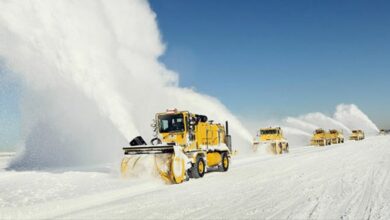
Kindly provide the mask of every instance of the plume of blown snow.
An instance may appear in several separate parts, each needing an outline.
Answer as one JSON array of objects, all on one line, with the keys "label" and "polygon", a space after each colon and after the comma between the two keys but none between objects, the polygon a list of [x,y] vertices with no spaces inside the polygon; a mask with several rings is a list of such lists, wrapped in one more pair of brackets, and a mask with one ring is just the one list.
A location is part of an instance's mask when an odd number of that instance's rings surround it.
[{"label": "plume of blown snow", "polygon": [[22,103],[22,125],[25,142],[24,154],[14,161],[12,167],[24,169],[69,166],[120,160],[121,148],[132,138],[141,134],[146,137],[151,135],[150,123],[156,112],[175,107],[206,115],[218,122],[230,121],[232,133],[237,147],[249,147],[250,135],[232,113],[216,99],[188,89],[178,87],[178,75],[165,67],[158,59],[164,52],[165,47],[162,43],[155,15],[146,0],[121,0],[113,1],[105,0],[97,1],[93,0],[75,1],[28,0],[24,1],[0,1],[0,55],[9,69],[21,80],[23,96]]},{"label": "plume of blown snow", "polygon": [[352,104],[349,105],[345,104],[341,104],[337,106],[337,107],[333,117],[337,120],[349,127],[351,130],[360,129],[364,130],[366,133],[371,134],[377,134],[379,131],[378,127],[370,120],[368,116],[361,111],[356,105]]},{"label": "plume of blown snow", "polygon": [[322,128],[327,130],[332,129],[336,129],[344,131],[344,135],[350,135],[353,129],[361,129],[367,133],[368,135],[377,134],[379,130],[375,124],[370,120],[368,116],[359,109],[356,105],[352,104],[348,105],[345,104],[341,104],[336,107],[336,111],[332,117],[331,117],[319,112],[314,113],[310,113],[297,117],[288,117],[282,121],[282,126],[285,131],[287,138],[294,141],[291,142],[293,146],[300,145],[308,145],[311,135],[314,130],[318,128]]},{"label": "plume of blown snow", "polygon": [[290,128],[294,128],[303,132],[310,133],[319,127],[317,126],[312,124],[302,120],[302,119],[290,117],[288,117],[284,120],[284,124],[287,126],[290,126]]},{"label": "plume of blown snow", "polygon": [[288,140],[290,146],[303,146],[308,144],[311,138],[312,134],[293,127],[283,126],[283,130],[285,138]]},{"label": "plume of blown snow", "polygon": [[306,115],[302,116],[299,117],[300,120],[305,121],[316,126],[318,127],[316,128],[330,129],[334,129],[343,130],[349,133],[351,132],[351,130],[341,122],[334,119],[321,113],[317,112],[318,113],[310,113]]}]

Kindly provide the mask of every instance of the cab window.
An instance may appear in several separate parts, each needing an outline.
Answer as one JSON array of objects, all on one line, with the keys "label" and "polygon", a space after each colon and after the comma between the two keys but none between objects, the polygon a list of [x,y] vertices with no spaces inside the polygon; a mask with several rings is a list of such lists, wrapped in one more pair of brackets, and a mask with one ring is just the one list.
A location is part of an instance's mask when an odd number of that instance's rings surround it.
[{"label": "cab window", "polygon": [[160,133],[177,132],[181,132],[185,130],[183,115],[181,114],[175,114],[173,115],[162,115],[158,116],[159,120],[159,129]]}]

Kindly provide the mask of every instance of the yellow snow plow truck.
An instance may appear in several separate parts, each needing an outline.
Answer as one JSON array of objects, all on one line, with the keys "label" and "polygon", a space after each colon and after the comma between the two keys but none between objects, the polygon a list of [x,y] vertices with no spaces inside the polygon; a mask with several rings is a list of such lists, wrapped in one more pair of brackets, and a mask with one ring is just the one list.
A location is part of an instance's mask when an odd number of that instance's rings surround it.
[{"label": "yellow snow plow truck", "polygon": [[363,131],[361,130],[353,130],[351,135],[349,139],[351,140],[360,141],[358,140],[363,140],[365,137],[365,135]]},{"label": "yellow snow plow truck", "polygon": [[331,130],[329,130],[331,141],[332,144],[337,144],[344,143],[344,137],[342,129],[341,131],[334,129]]},{"label": "yellow snow plow truck", "polygon": [[269,127],[271,128],[263,128],[259,130],[253,142],[253,152],[257,152],[260,147],[268,147],[268,149],[270,149],[273,154],[277,154],[288,153],[289,151],[289,146],[288,141],[284,138],[282,129],[279,127],[273,127],[275,128]]},{"label": "yellow snow plow truck", "polygon": [[232,148],[231,143],[231,137],[228,132],[228,121],[225,126],[208,120],[207,116],[195,114],[185,111],[179,111],[175,109],[161,113],[157,113],[154,121],[152,125],[155,133],[150,145],[146,144],[142,137],[138,136],[130,142],[130,147],[123,148],[125,155],[121,164],[121,170],[122,176],[127,177],[142,159],[146,154],[154,158],[151,160],[154,172],[160,175],[162,179],[169,183],[179,184],[192,178],[202,178],[208,169],[217,170],[225,173],[229,168]]},{"label": "yellow snow plow truck", "polygon": [[312,139],[311,140],[310,145],[317,146],[324,146],[331,145],[332,142],[331,137],[329,132],[327,132],[323,129],[316,129],[313,133]]}]

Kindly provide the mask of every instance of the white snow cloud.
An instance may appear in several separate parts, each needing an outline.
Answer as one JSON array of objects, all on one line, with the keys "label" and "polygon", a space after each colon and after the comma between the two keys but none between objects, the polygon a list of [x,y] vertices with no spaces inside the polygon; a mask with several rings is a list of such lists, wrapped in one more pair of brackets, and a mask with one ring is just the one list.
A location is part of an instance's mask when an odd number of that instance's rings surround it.
[{"label": "white snow cloud", "polygon": [[162,42],[155,15],[146,0],[118,0],[114,2],[106,0],[97,1],[93,0],[77,1],[25,0],[27,1],[0,1],[0,41],[5,43],[0,44],[0,56],[4,58],[6,65],[21,79],[23,87],[23,132],[26,140],[25,153],[15,164],[26,167],[42,167],[72,165],[109,160],[117,160],[121,153],[121,148],[129,139],[140,134],[146,137],[151,135],[150,123],[155,113],[174,107],[208,115],[210,119],[220,122],[231,121],[231,130],[237,147],[250,144],[251,136],[231,112],[215,98],[200,94],[188,89],[178,87],[178,75],[165,67],[158,59],[164,52],[165,47]]}]

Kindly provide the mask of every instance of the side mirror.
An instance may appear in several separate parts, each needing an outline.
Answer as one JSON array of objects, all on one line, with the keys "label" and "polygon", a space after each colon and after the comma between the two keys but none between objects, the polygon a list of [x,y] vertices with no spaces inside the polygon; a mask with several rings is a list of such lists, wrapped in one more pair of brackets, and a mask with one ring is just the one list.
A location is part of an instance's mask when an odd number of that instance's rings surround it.
[{"label": "side mirror", "polygon": [[155,120],[153,120],[151,126],[153,128],[157,128],[157,121]]}]

